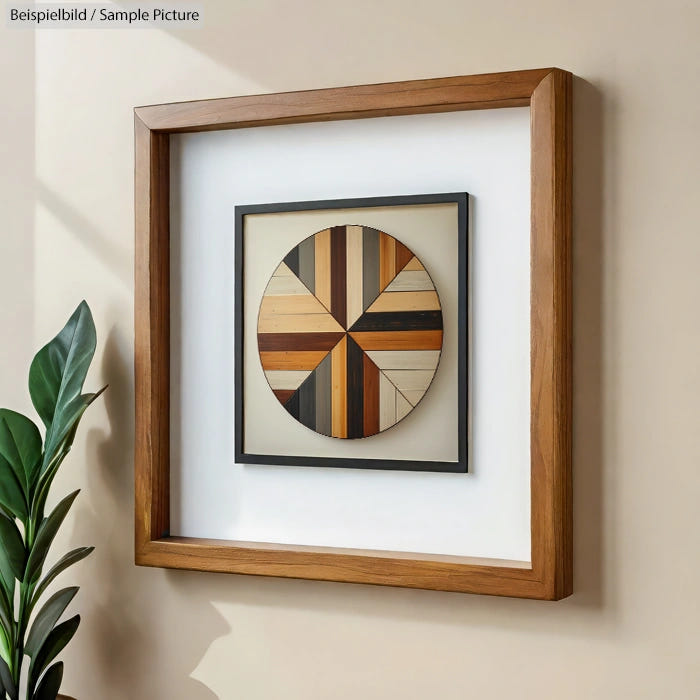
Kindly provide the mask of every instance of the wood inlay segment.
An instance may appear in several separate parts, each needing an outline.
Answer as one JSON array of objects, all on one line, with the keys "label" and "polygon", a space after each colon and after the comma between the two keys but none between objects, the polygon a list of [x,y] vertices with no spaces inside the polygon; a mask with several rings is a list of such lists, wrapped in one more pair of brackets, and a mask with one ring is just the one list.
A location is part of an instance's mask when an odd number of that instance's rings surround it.
[{"label": "wood inlay segment", "polygon": [[332,437],[347,438],[347,336],[344,336],[331,352],[332,410]]},{"label": "wood inlay segment", "polygon": [[262,298],[258,319],[258,339],[261,364],[275,396],[289,414],[307,428],[331,437],[354,439],[368,437],[391,427],[406,416],[426,391],[438,367],[442,342],[442,314],[438,295],[430,277],[413,253],[402,242],[379,230],[359,225],[332,226],[301,241],[275,270]]}]

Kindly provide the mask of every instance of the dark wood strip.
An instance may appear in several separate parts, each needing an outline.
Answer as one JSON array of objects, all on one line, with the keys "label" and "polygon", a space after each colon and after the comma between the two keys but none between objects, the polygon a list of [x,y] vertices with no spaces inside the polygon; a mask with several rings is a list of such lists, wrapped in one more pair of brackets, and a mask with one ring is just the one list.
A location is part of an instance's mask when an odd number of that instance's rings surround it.
[{"label": "dark wood strip", "polygon": [[295,392],[295,390],[273,390],[273,392],[280,402],[284,405]]},{"label": "dark wood strip", "polygon": [[329,353],[319,365],[314,372],[316,376],[315,380],[316,394],[315,402],[316,406],[315,412],[316,418],[316,432],[328,436],[332,436],[331,407],[331,393],[332,389],[331,370],[331,354]]},{"label": "dark wood strip", "polygon": [[365,354],[363,354],[363,432],[364,436],[369,436],[374,435],[379,432],[379,369],[375,363]]},{"label": "dark wood strip", "polygon": [[309,376],[301,385],[297,391],[299,398],[299,411],[298,420],[304,425],[315,431],[316,419],[316,376],[314,371]]},{"label": "dark wood strip", "polygon": [[284,405],[284,408],[296,419],[298,419],[299,413],[299,394],[298,390],[294,390],[292,396],[288,399]]},{"label": "dark wood strip", "polygon": [[315,240],[312,235],[299,244],[297,247],[299,259],[299,266],[298,277],[307,288],[313,293],[315,293]]},{"label": "dark wood strip", "polygon": [[331,315],[346,329],[347,312],[346,263],[347,254],[346,249],[346,226],[331,227]]},{"label": "dark wood strip", "polygon": [[284,262],[290,269],[295,275],[299,276],[299,247],[297,246],[290,251],[284,259]]},{"label": "dark wood strip", "polygon": [[349,329],[353,332],[364,331],[401,331],[424,330],[439,330],[443,329],[442,312],[438,311],[415,311],[393,312],[366,313]]},{"label": "dark wood strip", "polygon": [[364,381],[363,377],[364,355],[362,350],[352,338],[348,337],[347,354],[347,422],[348,438],[360,438],[364,436],[364,407],[363,391]]},{"label": "dark wood strip", "polygon": [[413,253],[403,244],[400,241],[396,240],[395,245],[395,271],[397,275],[413,257]]},{"label": "dark wood strip", "polygon": [[363,227],[363,311],[367,309],[377,297],[379,293],[379,231],[370,227]]},{"label": "dark wood strip", "polygon": [[342,332],[314,332],[310,333],[258,333],[258,344],[259,352],[278,351],[304,351],[331,350],[343,336]]}]

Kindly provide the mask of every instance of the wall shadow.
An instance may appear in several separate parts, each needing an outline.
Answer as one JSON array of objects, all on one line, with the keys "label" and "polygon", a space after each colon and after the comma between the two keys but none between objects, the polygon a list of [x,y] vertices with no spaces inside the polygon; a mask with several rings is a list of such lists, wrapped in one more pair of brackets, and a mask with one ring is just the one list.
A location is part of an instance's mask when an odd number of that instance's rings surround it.
[{"label": "wall shadow", "polygon": [[[106,689],[105,697],[131,698],[166,697],[211,700],[217,697],[207,686],[190,676],[214,639],[229,632],[229,625],[206,597],[196,601],[175,589],[161,571],[135,567],[133,551],[133,395],[132,344],[119,326],[110,329],[102,348],[101,376],[109,386],[103,396],[109,430],[93,429],[87,435],[87,476],[90,507],[81,509],[76,515],[72,539],[81,544],[92,542],[100,543],[94,554],[92,578],[101,582],[98,590],[91,590],[93,608],[83,616],[93,645],[91,673],[99,678],[98,685]],[[163,638],[177,638],[177,644],[162,645]],[[86,582],[84,587],[94,589],[94,585]]]}]

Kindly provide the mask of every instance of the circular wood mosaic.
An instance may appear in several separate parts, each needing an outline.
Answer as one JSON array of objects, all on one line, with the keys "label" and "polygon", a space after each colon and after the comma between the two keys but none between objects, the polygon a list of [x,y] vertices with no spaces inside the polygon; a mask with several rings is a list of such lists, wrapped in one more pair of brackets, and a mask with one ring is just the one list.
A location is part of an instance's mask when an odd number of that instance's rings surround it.
[{"label": "circular wood mosaic", "polygon": [[318,433],[337,438],[363,438],[385,431],[407,416],[425,395],[437,370],[442,346],[443,322],[439,298],[431,278],[418,258],[396,238],[370,227],[348,225],[331,227],[311,236],[292,249],[276,269],[265,290],[258,317],[258,346],[263,371],[277,399],[294,418]]}]

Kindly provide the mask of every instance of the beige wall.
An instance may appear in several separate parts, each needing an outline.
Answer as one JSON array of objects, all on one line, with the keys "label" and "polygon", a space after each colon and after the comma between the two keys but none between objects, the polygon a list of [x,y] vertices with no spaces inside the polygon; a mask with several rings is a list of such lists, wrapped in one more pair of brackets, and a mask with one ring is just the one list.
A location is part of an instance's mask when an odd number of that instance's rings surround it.
[{"label": "beige wall", "polygon": [[[310,700],[370,698],[699,698],[700,650],[698,504],[700,500],[699,235],[698,216],[700,5],[686,0],[573,2],[558,0],[466,2],[453,0],[206,2],[206,29],[176,32],[134,30],[18,32],[0,28],[2,78],[0,317],[3,330],[1,401],[26,408],[24,384],[31,349],[49,336],[84,295],[95,312],[101,346],[90,384],[111,383],[105,401],[90,411],[57,488],[80,485],[84,490],[60,546],[94,543],[96,554],[66,576],[84,586],[77,603],[85,622],[67,654],[65,689],[83,700],[225,698]],[[132,565],[133,445],[132,310],[132,106],[154,102],[545,66],[563,66],[579,76],[575,86],[575,596],[557,604],[346,585],[137,569]]]}]

